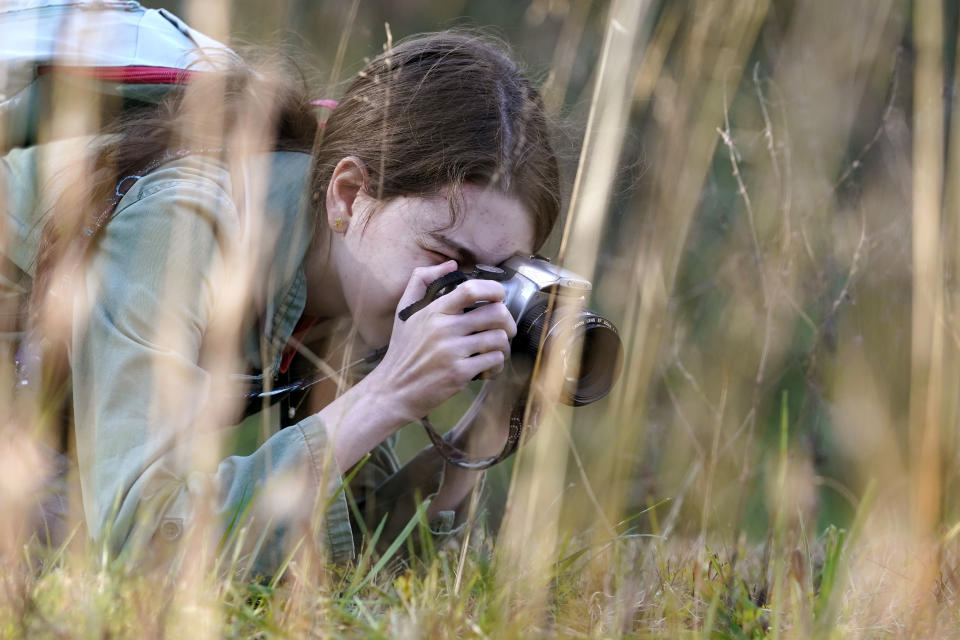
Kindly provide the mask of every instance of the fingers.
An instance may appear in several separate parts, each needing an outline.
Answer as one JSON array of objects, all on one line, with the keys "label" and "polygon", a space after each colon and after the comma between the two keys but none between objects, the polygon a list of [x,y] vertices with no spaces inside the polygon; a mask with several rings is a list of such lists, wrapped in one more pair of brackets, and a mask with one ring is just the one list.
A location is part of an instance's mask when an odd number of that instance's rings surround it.
[{"label": "fingers", "polygon": [[460,343],[462,347],[461,351],[464,357],[471,357],[476,354],[486,353],[492,351],[499,351],[503,353],[505,357],[508,357],[510,352],[510,339],[507,333],[502,329],[494,329],[465,336]]},{"label": "fingers", "polygon": [[465,356],[463,362],[471,379],[477,376],[484,378],[494,376],[502,372],[505,363],[510,357],[510,339],[504,329],[495,329],[466,336],[459,341],[459,352]]},{"label": "fingers", "polygon": [[457,263],[451,259],[438,265],[427,267],[421,267],[414,269],[399,303],[397,308],[401,309],[423,298],[426,292],[427,286],[439,278],[457,269]]},{"label": "fingers", "polygon": [[451,292],[435,300],[431,305],[438,312],[449,314],[460,314],[465,309],[481,301],[500,302],[504,300],[505,292],[503,285],[499,282],[490,280],[473,279],[463,283]]},{"label": "fingers", "polygon": [[503,370],[506,359],[504,352],[499,350],[495,350],[479,354],[460,360],[456,366],[465,385],[467,382],[476,378],[482,374],[489,375],[495,375],[499,373]]},{"label": "fingers", "polygon": [[451,317],[449,321],[461,334],[468,334],[497,329],[504,330],[510,339],[516,336],[517,330],[516,324],[505,304],[495,303],[483,305],[466,313]]}]

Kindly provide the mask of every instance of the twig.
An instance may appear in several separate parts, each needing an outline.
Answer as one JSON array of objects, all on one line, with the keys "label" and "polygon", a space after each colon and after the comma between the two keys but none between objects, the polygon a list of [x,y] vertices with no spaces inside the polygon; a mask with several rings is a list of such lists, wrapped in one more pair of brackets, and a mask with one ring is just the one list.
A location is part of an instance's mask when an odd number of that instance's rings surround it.
[{"label": "twig", "polygon": [[732,174],[738,184],[738,192],[744,203],[748,218],[749,227],[753,244],[755,261],[760,274],[761,288],[766,317],[763,343],[755,381],[758,386],[762,381],[769,349],[772,326],[771,321],[772,307],[770,303],[767,276],[765,271],[763,254],[760,245],[755,223],[755,216],[751,198],[743,180],[739,166],[738,155],[735,144],[732,138],[729,117],[729,103],[725,87],[724,90],[724,129],[716,128],[727,148],[732,168]]},{"label": "twig", "polygon": [[[717,414],[717,409],[703,391],[696,379],[685,367],[679,353],[679,342],[675,334],[673,349],[674,353],[673,363],[681,373],[686,380],[697,393],[702,401],[707,405],[713,414]],[[678,326],[677,332],[680,331]]]},{"label": "twig", "polygon": [[853,161],[849,164],[845,170],[834,184],[832,189],[835,191],[860,167],[863,159],[881,137],[885,130],[888,121],[892,112],[897,94],[898,86],[898,72],[901,60],[902,52],[902,48],[898,48],[894,63],[888,99],[880,122],[872,138],[861,150]]},{"label": "twig", "polygon": [[866,215],[862,211],[861,220],[861,234],[842,288],[836,299],[834,301],[824,323],[833,316],[848,294],[851,282],[858,269],[862,251],[866,238]]},{"label": "twig", "polygon": [[703,459],[707,455],[698,440],[695,431],[683,412],[680,404],[669,384],[665,378],[664,386],[673,405],[676,413],[682,423],[686,429],[695,448],[698,458]]}]

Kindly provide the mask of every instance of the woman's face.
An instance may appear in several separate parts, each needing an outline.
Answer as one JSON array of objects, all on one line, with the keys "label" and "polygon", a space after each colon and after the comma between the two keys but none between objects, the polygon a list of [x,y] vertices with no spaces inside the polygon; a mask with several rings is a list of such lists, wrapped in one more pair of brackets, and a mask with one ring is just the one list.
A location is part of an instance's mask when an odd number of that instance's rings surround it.
[{"label": "woman's face", "polygon": [[477,264],[495,265],[515,254],[533,252],[534,230],[531,216],[517,199],[492,189],[466,185],[461,188],[456,222],[451,226],[450,194],[446,188],[433,197],[399,197],[382,204],[360,191],[353,202],[353,214],[343,234],[333,238],[333,256],[346,304],[361,338],[372,348],[388,344],[399,301],[415,268],[434,265],[453,259],[461,271],[469,271]]}]

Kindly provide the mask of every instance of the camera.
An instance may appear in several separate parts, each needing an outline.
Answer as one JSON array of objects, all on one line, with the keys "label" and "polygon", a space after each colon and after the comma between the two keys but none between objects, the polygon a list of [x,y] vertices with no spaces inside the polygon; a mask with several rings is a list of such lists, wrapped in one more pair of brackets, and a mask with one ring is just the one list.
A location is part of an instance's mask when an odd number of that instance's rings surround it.
[{"label": "camera", "polygon": [[609,320],[585,307],[587,296],[593,287],[589,281],[538,256],[513,256],[497,266],[479,265],[471,272],[454,271],[429,284],[424,298],[403,309],[398,316],[403,320],[469,279],[487,279],[500,281],[505,289],[504,303],[517,324],[517,334],[511,344],[512,358],[525,357],[536,359],[541,350],[547,361],[558,364],[562,370],[561,402],[575,406],[589,404],[606,396],[619,377],[623,356],[622,344],[617,329]]}]

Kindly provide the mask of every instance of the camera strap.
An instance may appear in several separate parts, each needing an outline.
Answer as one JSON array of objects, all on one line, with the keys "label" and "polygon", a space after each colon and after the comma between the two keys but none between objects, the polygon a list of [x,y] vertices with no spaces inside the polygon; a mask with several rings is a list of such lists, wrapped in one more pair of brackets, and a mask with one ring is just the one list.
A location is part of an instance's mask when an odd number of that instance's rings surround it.
[{"label": "camera strap", "polygon": [[472,279],[480,279],[502,281],[508,280],[510,276],[502,268],[485,265],[477,265],[469,274],[457,269],[435,280],[428,285],[424,297],[402,309],[398,314],[400,320],[405,321],[416,312],[422,309],[440,297],[449,293],[462,283]]},{"label": "camera strap", "polygon": [[500,452],[494,456],[473,458],[461,449],[469,433],[470,424],[475,420],[486,397],[486,383],[467,411],[454,428],[444,436],[440,435],[426,416],[420,420],[430,440],[439,454],[449,463],[455,466],[471,470],[485,470],[503,461],[516,451],[523,435],[525,417],[527,406],[528,387],[524,389],[518,401],[514,405],[510,415],[508,435],[504,445]]}]

